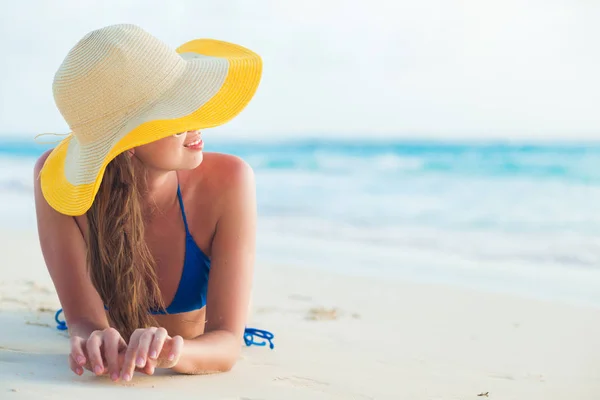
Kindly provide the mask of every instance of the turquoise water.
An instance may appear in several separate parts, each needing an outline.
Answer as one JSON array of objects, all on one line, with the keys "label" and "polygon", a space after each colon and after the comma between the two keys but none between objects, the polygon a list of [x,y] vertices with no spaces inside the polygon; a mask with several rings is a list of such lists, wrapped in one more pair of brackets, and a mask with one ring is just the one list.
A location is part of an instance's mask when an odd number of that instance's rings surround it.
[{"label": "turquoise water", "polygon": [[[266,216],[305,216],[357,225],[430,227],[454,230],[481,230],[510,232],[559,231],[600,234],[600,143],[584,144],[514,144],[503,143],[390,141],[373,143],[356,141],[292,141],[276,143],[211,142],[207,139],[206,149],[239,155],[250,163],[256,171],[260,212]],[[7,191],[26,191],[31,189],[31,176],[27,168],[35,158],[50,146],[24,141],[0,140],[0,164],[5,165],[5,171],[0,178],[0,189]]]},{"label": "turquoise water", "polygon": [[[259,214],[258,257],[263,260],[308,265],[318,265],[346,272],[420,277],[428,281],[482,282],[487,286],[520,287],[528,294],[552,276],[556,284],[572,283],[569,295],[578,296],[588,292],[587,298],[600,303],[596,288],[600,285],[600,143],[576,144],[561,143],[545,144],[392,141],[388,142],[346,141],[231,142],[215,141],[205,137],[206,150],[237,154],[252,165],[256,173]],[[35,158],[50,146],[5,139],[0,143],[0,218],[6,223],[29,221],[34,224],[32,196],[32,168]],[[562,290],[546,282],[552,293]],[[598,275],[588,276],[589,271],[599,271]]]},{"label": "turquoise water", "polygon": [[[248,160],[256,168],[263,170],[298,170],[336,173],[355,172],[360,168],[367,168],[380,173],[444,174],[454,176],[499,178],[504,177],[513,177],[560,180],[581,183],[600,184],[600,143],[574,144],[565,143],[549,144],[519,144],[475,142],[425,142],[403,141],[376,142],[311,140],[307,141],[266,142],[208,143],[207,150],[236,154]],[[35,157],[52,146],[25,141],[0,139],[0,156]]]}]

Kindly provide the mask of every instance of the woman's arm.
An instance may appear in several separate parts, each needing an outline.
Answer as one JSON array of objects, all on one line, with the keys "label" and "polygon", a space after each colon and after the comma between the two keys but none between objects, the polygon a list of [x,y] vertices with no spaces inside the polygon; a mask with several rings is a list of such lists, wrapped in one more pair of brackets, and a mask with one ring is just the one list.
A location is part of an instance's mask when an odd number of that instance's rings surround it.
[{"label": "woman's arm", "polygon": [[49,206],[42,194],[40,184],[39,174],[49,152],[43,155],[36,163],[34,171],[34,191],[38,233],[41,248],[47,268],[55,287],[67,321],[70,334],[77,333],[88,337],[92,330],[109,327],[101,299],[90,281],[86,268],[86,248],[83,236],[73,217],[67,216],[59,213]]},{"label": "woman's arm", "polygon": [[191,374],[225,371],[231,370],[239,355],[246,322],[251,292],[255,251],[256,221],[256,199],[254,175],[250,166],[240,159],[233,158],[225,173],[228,179],[226,192],[222,198],[222,210],[217,225],[211,251],[211,266],[207,299],[205,333],[197,338],[185,340],[182,353],[176,366],[171,369],[177,372]]},{"label": "woman's arm", "polygon": [[48,151],[38,159],[34,169],[34,192],[38,231],[41,248],[47,268],[55,287],[67,321],[70,336],[87,339],[93,331],[108,328],[109,326],[100,297],[92,285],[86,270],[86,248],[83,236],[73,217],[67,216],[59,213],[49,206],[42,194],[40,185],[39,174],[49,153]]}]

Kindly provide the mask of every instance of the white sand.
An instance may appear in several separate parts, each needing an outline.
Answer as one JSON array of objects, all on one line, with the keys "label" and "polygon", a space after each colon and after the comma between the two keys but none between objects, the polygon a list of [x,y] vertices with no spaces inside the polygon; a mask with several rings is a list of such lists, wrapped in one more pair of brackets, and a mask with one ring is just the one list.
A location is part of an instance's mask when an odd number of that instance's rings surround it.
[{"label": "white sand", "polygon": [[97,378],[88,373],[80,378],[69,371],[66,360],[68,340],[54,327],[53,312],[59,305],[43,263],[35,234],[1,234],[2,278],[0,285],[0,399],[80,398],[95,399],[136,397],[147,399],[239,399],[486,399],[478,394],[489,392],[489,399],[594,399],[600,395],[600,309],[577,307],[495,294],[474,292],[452,288],[346,277],[273,265],[257,265],[252,326],[271,330],[275,335],[275,350],[258,347],[244,348],[243,357],[230,373],[206,376],[136,376],[132,382],[115,384],[106,378]]}]

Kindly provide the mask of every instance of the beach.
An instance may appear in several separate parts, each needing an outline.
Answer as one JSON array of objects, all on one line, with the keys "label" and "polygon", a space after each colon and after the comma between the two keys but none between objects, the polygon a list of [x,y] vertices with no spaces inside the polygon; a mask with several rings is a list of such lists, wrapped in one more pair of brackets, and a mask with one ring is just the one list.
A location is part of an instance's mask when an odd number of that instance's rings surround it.
[{"label": "beach", "polygon": [[143,396],[147,398],[270,399],[548,399],[593,398],[600,388],[600,310],[594,307],[574,306],[553,302],[444,286],[351,276],[322,271],[317,276],[295,266],[257,264],[252,314],[249,326],[273,331],[275,347],[244,347],[240,360],[229,373],[201,376],[176,376],[162,372],[152,377],[137,374],[131,382],[115,384],[105,377],[96,377],[88,373],[79,378],[69,370],[66,360],[68,340],[64,332],[55,329],[54,312],[59,306],[51,281],[45,269],[34,232],[3,231],[1,237],[4,264],[0,303],[0,391],[2,399],[75,398],[101,399],[108,397]]},{"label": "beach", "polygon": [[[351,400],[600,400],[600,152],[599,73],[600,1],[296,1],[230,2],[110,0],[98,1],[4,1],[0,7],[0,228],[0,399]],[[45,186],[57,184],[55,201],[82,207],[99,170],[119,152],[129,150],[151,170],[199,160],[199,151],[228,154],[242,159],[254,170],[258,219],[252,295],[246,327],[271,332],[274,346],[248,346],[240,339],[241,356],[229,372],[189,376],[158,369],[153,377],[138,373],[127,383],[86,372],[79,377],[68,368],[69,337],[55,314],[61,307],[39,245],[34,200],[34,165],[41,155],[64,141]],[[225,210],[237,176],[233,161],[218,171],[209,166],[169,195],[150,182],[148,204],[159,206],[150,215],[175,215],[187,245],[190,234],[205,254],[218,254],[209,238],[228,236],[222,227],[242,212]],[[185,247],[170,235],[154,255],[166,266],[168,250]],[[164,134],[165,145],[138,147]],[[184,282],[198,275],[185,268]],[[209,274],[218,275],[218,261]]]},{"label": "beach", "polygon": [[595,398],[600,390],[600,245],[600,176],[593,167],[600,158],[600,146],[531,146],[496,144],[392,143],[370,144],[311,142],[269,144],[207,143],[208,149],[240,155],[252,165],[256,173],[259,216],[253,300],[248,326],[273,332],[275,348],[242,345],[242,355],[232,370],[226,373],[201,376],[179,376],[162,371],[151,377],[137,374],[130,383],[113,383],[108,378],[73,374],[67,366],[68,339],[64,331],[57,330],[53,315],[60,305],[45,266],[37,238],[31,172],[35,159],[44,149],[25,142],[0,140],[0,250],[3,257],[0,285],[0,399],[79,398],[99,399],[138,396],[149,398],[265,400],[270,399],[564,399]]}]

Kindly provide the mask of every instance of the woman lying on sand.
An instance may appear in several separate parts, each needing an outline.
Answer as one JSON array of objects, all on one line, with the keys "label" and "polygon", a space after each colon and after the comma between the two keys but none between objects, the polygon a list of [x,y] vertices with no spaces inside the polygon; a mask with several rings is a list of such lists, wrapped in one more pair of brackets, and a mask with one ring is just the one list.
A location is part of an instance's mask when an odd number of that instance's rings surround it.
[{"label": "woman lying on sand", "polygon": [[73,132],[54,149],[41,157],[35,166],[35,199],[41,249],[65,313],[70,337],[69,367],[80,376],[86,368],[97,375],[108,374],[112,380],[130,380],[135,370],[152,375],[156,368],[168,368],[180,373],[192,374],[230,370],[238,357],[249,305],[255,248],[256,205],[253,172],[246,163],[230,155],[204,153],[200,129],[224,124],[240,113],[254,95],[262,72],[261,58],[254,53],[234,44],[210,40],[193,40],[174,50],[135,25],[114,25],[91,32],[76,44],[57,71],[53,87],[57,106]]}]

